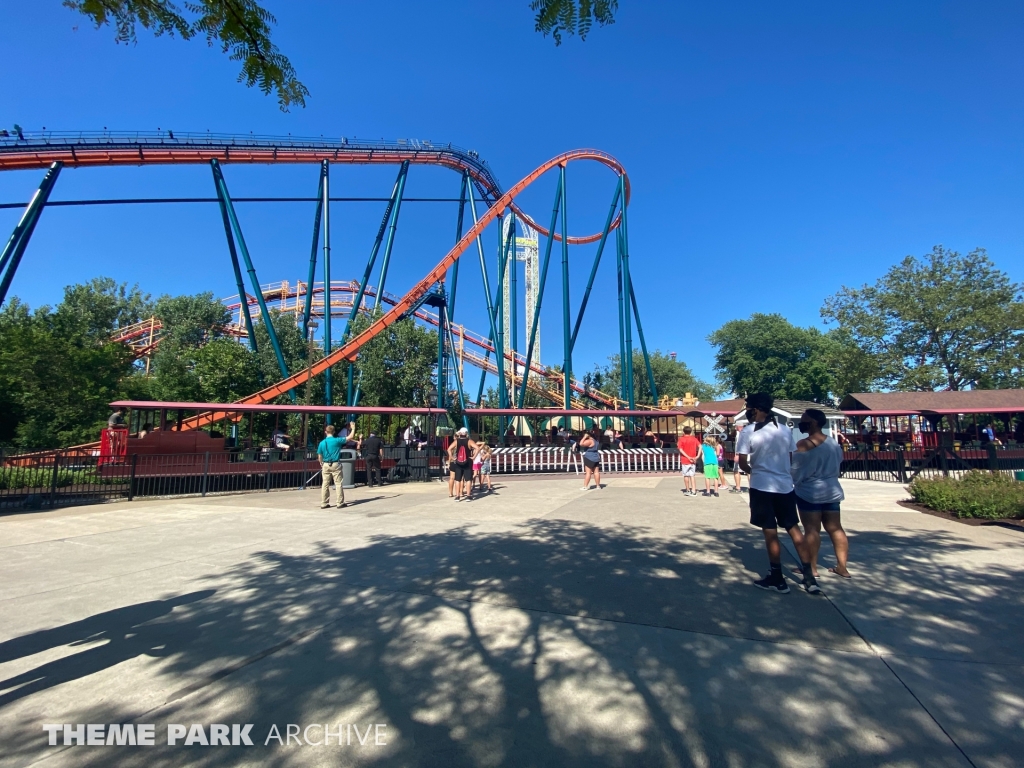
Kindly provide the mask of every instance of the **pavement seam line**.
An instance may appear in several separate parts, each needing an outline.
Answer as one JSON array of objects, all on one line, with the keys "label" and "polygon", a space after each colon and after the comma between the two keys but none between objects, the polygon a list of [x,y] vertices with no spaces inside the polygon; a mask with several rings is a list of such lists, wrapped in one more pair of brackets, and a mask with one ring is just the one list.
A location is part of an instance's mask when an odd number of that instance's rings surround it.
[{"label": "pavement seam line", "polygon": [[[891,666],[885,658],[859,630],[845,613],[823,590],[821,594],[859,637],[892,675],[902,686],[952,744],[972,768],[978,768],[960,745],[939,721],[933,713]],[[801,564],[794,550],[792,550],[790,542],[785,542],[784,548],[787,553],[799,565]]]}]

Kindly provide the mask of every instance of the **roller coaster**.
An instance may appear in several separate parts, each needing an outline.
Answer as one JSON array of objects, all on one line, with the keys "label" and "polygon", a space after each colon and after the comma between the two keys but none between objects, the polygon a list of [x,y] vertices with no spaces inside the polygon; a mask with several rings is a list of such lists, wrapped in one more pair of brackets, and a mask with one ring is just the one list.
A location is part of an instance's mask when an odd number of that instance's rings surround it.
[{"label": "roller coaster", "polygon": [[[234,332],[256,350],[253,316],[269,317],[270,304],[292,310],[308,339],[315,316],[322,317],[323,356],[301,371],[288,371],[272,322],[265,324],[281,373],[281,380],[237,402],[262,405],[285,395],[295,399],[295,389],[314,376],[325,375],[325,405],[333,405],[332,367],[355,360],[362,346],[399,320],[413,317],[438,329],[437,407],[446,408],[451,378],[462,411],[469,400],[463,383],[463,363],[470,362],[496,377],[500,408],[525,408],[527,391],[567,409],[637,407],[633,381],[633,330],[634,322],[655,404],[658,398],[630,273],[628,229],[629,178],[620,163],[608,153],[590,149],[573,150],[550,159],[504,192],[491,168],[473,151],[446,144],[414,140],[299,139],[248,135],[149,133],[0,133],[0,170],[46,169],[41,185],[28,203],[1,203],[0,208],[24,207],[24,212],[0,256],[0,305],[4,301],[43,209],[53,206],[206,202],[219,204],[236,285],[238,318]],[[402,203],[424,200],[405,196],[406,180],[413,164],[446,167],[461,176],[456,227],[455,246],[401,298],[385,291]],[[306,201],[316,203],[307,280],[292,285],[261,286],[233,204],[240,202]],[[167,164],[205,164],[211,166],[216,198],[146,198],[49,201],[62,168]],[[611,395],[588,388],[573,378],[572,354],[608,239],[615,251],[619,328],[620,392]],[[330,203],[374,199],[387,204],[361,280],[339,283],[331,280]],[[231,198],[222,167],[232,164],[279,164],[318,164],[320,177],[315,198]],[[567,226],[566,167],[579,162],[599,163],[615,175],[604,228],[595,234],[571,235]],[[562,362],[558,368],[546,366],[535,359],[539,321],[554,243],[560,247],[562,302]],[[330,197],[331,164],[399,166],[390,196],[377,198]],[[487,317],[488,335],[472,333],[454,322],[460,260],[475,245],[479,260]],[[531,230],[544,239],[531,310],[524,329],[525,355],[518,348],[516,232]],[[549,172],[558,175],[550,220],[546,228],[519,207],[517,196]],[[598,243],[574,322],[569,297],[569,246]],[[143,355],[159,341],[155,319],[133,328],[120,329],[119,337]],[[493,291],[481,236],[494,223],[497,231],[497,278]],[[224,417],[226,411],[200,414],[182,426],[195,429]],[[355,334],[352,323],[360,312],[370,314],[370,326]],[[350,365],[346,405],[358,405],[358,386],[353,390]],[[338,344],[333,341],[334,318],[345,324]],[[380,258],[378,285],[368,282]],[[473,221],[466,231],[465,215],[468,206]],[[243,266],[252,290],[246,291]],[[476,400],[482,399],[484,376]]]}]

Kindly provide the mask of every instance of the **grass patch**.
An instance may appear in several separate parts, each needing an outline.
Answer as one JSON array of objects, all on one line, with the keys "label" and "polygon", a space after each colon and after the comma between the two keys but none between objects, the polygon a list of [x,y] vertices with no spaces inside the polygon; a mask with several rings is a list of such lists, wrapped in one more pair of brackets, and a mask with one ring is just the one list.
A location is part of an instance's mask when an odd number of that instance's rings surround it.
[{"label": "grass patch", "polygon": [[1007,518],[1019,519],[1024,518],[1024,483],[1018,482],[1006,475],[975,470],[959,478],[916,479],[909,485],[909,491],[916,502],[935,510],[952,513],[962,518],[1002,519]]}]

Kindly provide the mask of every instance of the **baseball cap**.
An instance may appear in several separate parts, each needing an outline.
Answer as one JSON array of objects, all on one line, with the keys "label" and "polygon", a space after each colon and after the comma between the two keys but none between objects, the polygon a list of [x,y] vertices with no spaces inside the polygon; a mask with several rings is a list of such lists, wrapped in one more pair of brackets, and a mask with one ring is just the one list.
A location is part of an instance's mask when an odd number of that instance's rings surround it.
[{"label": "baseball cap", "polygon": [[468,435],[468,429],[464,427],[463,427],[458,430],[458,434],[461,435]]}]

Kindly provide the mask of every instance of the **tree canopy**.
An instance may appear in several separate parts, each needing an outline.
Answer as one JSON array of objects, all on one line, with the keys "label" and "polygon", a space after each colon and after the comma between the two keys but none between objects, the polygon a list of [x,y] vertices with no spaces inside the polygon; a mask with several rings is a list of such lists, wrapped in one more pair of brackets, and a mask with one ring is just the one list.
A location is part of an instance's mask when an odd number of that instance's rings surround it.
[{"label": "tree canopy", "polygon": [[939,245],[921,259],[909,255],[874,284],[842,289],[827,299],[820,313],[826,321],[837,323],[840,331],[877,362],[879,382],[887,388],[913,390],[1019,387],[1022,383],[1021,361],[1024,356],[1024,304],[1021,285],[1014,283],[990,261],[984,249],[977,249],[964,256]]},{"label": "tree canopy", "polygon": [[176,34],[185,40],[203,36],[209,46],[218,45],[232,60],[242,62],[238,80],[250,87],[257,86],[265,94],[275,93],[281,110],[287,112],[292,105],[304,107],[309,91],[298,79],[293,66],[271,40],[271,26],[277,22],[274,16],[254,0],[196,0],[184,3],[184,10],[170,0],[63,0],[64,5],[89,17],[98,28],[110,24],[114,25],[116,42],[133,43],[137,41],[137,26],[152,31],[156,36]]},{"label": "tree canopy", "polygon": [[[729,321],[708,337],[708,341],[717,348],[714,366],[720,383],[739,396],[755,392],[767,392],[779,398],[806,400],[823,403],[840,398],[872,373],[871,363],[858,357],[856,350],[842,334],[824,334],[816,328],[801,328],[792,324],[781,315],[754,313],[749,319]],[[839,371],[843,359],[850,365],[847,369]]]},{"label": "tree canopy", "polygon": [[[238,80],[248,87],[256,86],[265,94],[275,93],[281,111],[288,112],[292,106],[305,107],[309,91],[298,78],[294,66],[271,40],[271,26],[277,23],[275,17],[256,0],[195,0],[184,2],[183,8],[171,0],[62,0],[63,5],[88,17],[98,28],[113,25],[117,43],[136,43],[139,26],[157,36],[179,36],[184,40],[203,37],[209,46],[219,45],[232,61],[242,62]],[[585,40],[594,23],[603,26],[613,24],[619,0],[531,0],[530,7],[535,13],[535,30],[546,36],[551,35],[557,46],[561,44],[563,32]]]},{"label": "tree canopy", "polygon": [[[659,351],[655,350],[650,356],[651,366],[659,397],[680,398],[689,392],[699,399],[707,401],[715,399],[721,391],[715,385],[697,378],[685,363]],[[619,393],[621,380],[620,356],[616,354],[609,357],[607,366],[595,366],[594,371],[584,376],[584,383],[590,387],[612,395]],[[643,356],[641,350],[633,350],[633,366],[634,392],[637,401],[651,403],[653,398]]]},{"label": "tree canopy", "polygon": [[531,0],[530,7],[536,12],[535,21],[535,30],[546,36],[550,34],[553,38],[556,46],[561,45],[563,32],[572,35],[579,35],[581,40],[585,40],[595,21],[601,26],[614,24],[614,15],[618,7],[618,0]]}]

